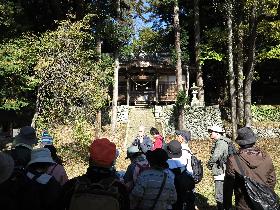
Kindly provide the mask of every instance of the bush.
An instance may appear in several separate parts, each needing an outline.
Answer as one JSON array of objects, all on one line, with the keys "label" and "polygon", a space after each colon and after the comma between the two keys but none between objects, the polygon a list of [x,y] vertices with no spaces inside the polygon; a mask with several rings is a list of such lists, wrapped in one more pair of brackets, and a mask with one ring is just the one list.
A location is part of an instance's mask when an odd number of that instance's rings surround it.
[{"label": "bush", "polygon": [[261,106],[252,105],[252,113],[253,121],[256,122],[280,122],[280,106],[265,105]]}]

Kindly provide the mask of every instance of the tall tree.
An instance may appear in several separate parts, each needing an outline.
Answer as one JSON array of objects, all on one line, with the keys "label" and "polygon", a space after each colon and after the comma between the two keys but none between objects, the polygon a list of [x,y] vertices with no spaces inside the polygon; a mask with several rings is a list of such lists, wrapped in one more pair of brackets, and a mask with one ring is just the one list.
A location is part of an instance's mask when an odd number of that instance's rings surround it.
[{"label": "tall tree", "polygon": [[232,131],[232,139],[235,139],[236,137],[237,130],[236,115],[236,97],[235,80],[235,76],[233,66],[233,19],[233,15],[232,13],[233,9],[232,0],[227,0],[225,5],[226,7],[227,18],[228,34],[228,67],[229,83],[230,95],[231,107],[231,111]]},{"label": "tall tree", "polygon": [[194,0],[194,35],[195,39],[194,43],[195,47],[195,58],[196,76],[196,81],[198,88],[199,86],[198,94],[198,98],[201,104],[204,104],[204,95],[203,78],[203,74],[201,66],[200,55],[201,57],[200,40],[200,29],[199,10],[199,0]]},{"label": "tall tree", "polygon": [[[174,6],[173,10],[174,14],[173,15],[173,25],[175,37],[175,42],[176,62],[176,71],[177,91],[177,95],[179,95],[179,92],[184,92],[185,90],[183,86],[182,77],[182,70],[181,49],[180,30],[179,11],[179,7],[178,0],[174,0]],[[184,115],[184,105],[178,107],[178,127],[179,129],[183,129],[185,128]]]}]

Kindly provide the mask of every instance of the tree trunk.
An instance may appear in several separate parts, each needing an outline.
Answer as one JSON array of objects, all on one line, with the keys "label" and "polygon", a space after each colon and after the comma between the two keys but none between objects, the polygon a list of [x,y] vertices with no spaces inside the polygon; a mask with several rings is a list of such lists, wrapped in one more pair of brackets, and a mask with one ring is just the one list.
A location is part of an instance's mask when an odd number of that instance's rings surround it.
[{"label": "tree trunk", "polygon": [[[101,129],[102,123],[101,119],[102,117],[101,110],[98,110],[96,115],[95,124],[95,137],[98,138],[99,138],[99,137],[101,133]],[[102,42],[99,36],[98,35],[96,42],[96,48],[97,54],[99,58],[99,62],[101,59],[101,54],[102,50],[101,45],[102,47]]]},{"label": "tree trunk", "polygon": [[233,52],[232,48],[233,44],[233,37],[232,18],[232,2],[231,0],[227,0],[227,6],[226,4],[227,10],[227,16],[228,36],[228,57],[229,61],[228,65],[229,85],[230,92],[231,110],[232,130],[232,139],[235,139],[237,135],[237,131],[236,114],[236,97],[235,80],[235,76],[233,68]]},{"label": "tree trunk", "polygon": [[254,68],[255,60],[256,37],[257,33],[256,34],[257,28],[256,7],[257,2],[255,0],[253,3],[251,15],[249,25],[249,34],[248,41],[249,39],[248,48],[248,58],[246,67],[247,67],[245,74],[244,87],[244,93],[245,121],[245,125],[249,127],[250,127],[252,123],[251,102],[251,87],[252,85]]},{"label": "tree trunk", "polygon": [[[175,35],[175,48],[177,61],[176,62],[176,71],[177,89],[177,95],[180,91],[184,91],[182,83],[182,70],[181,53],[180,34],[180,29],[179,14],[179,10],[178,1],[176,0],[174,2],[174,18],[173,16],[174,26],[173,24]],[[184,129],[184,106],[179,106],[178,109],[178,129]]]},{"label": "tree trunk", "polygon": [[236,44],[235,53],[236,70],[237,80],[236,78],[237,86],[237,123],[240,127],[244,126],[244,84],[243,86],[244,78],[244,53],[243,55],[244,49],[244,31],[243,27],[244,11],[244,1],[240,0],[236,0],[234,6],[235,4],[235,13],[234,18],[236,22],[235,39]]},{"label": "tree trunk", "polygon": [[201,105],[204,105],[204,96],[203,79],[203,75],[200,62],[200,53],[201,55],[200,46],[200,30],[199,11],[199,0],[194,0],[194,25],[195,43],[195,65],[197,74],[196,77],[196,81],[198,88],[199,86],[198,95],[198,99]]},{"label": "tree trunk", "polygon": [[112,110],[112,118],[111,122],[112,128],[112,134],[114,135],[116,130],[117,118],[117,111],[118,93],[118,75],[120,66],[119,63],[119,53],[117,52],[115,52],[115,59],[114,76],[114,80],[113,93]]},{"label": "tree trunk", "polygon": [[36,129],[36,122],[39,116],[41,111],[41,107],[42,95],[41,90],[42,90],[44,86],[41,84],[40,86],[39,84],[36,100],[36,106],[34,115],[32,119],[31,126],[32,127]]},{"label": "tree trunk", "polygon": [[237,124],[243,126],[244,122],[244,97],[243,76],[244,78],[243,71],[243,64],[244,60],[243,51],[243,41],[244,33],[241,25],[240,23],[237,27],[237,40],[236,38],[237,43],[236,45],[237,47],[236,52],[237,72]]}]

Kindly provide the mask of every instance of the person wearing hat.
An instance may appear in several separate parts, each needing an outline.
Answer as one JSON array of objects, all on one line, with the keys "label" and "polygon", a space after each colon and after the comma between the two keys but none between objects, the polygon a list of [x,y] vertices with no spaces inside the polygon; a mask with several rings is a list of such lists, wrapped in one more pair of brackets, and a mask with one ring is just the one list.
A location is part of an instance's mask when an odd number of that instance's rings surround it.
[{"label": "person wearing hat", "polygon": [[127,150],[127,155],[126,159],[130,159],[131,163],[127,168],[127,169],[123,178],[125,183],[129,190],[129,191],[132,190],[132,189],[137,178],[142,171],[150,167],[145,155],[141,152],[137,146],[129,146]]},{"label": "person wearing hat", "polygon": [[[90,146],[89,151],[89,166],[86,173],[83,175],[69,180],[63,187],[63,189],[60,210],[76,209],[80,202],[76,199],[82,194],[78,190],[83,190],[85,195],[90,194],[90,191],[84,191],[84,188],[79,189],[84,185],[89,186],[93,184],[100,184],[104,182],[106,183],[110,181],[110,186],[117,188],[118,196],[118,201],[120,210],[125,210],[129,209],[129,198],[127,189],[125,185],[121,183],[114,168],[114,164],[117,157],[117,152],[116,145],[107,138],[102,138],[98,139],[95,139]],[[109,204],[111,200],[107,198],[109,201],[103,200]],[[109,193],[110,189],[107,189]],[[104,210],[107,208],[104,206]],[[104,198],[99,200],[105,199]]]},{"label": "person wearing hat", "polygon": [[39,141],[41,145],[41,147],[44,147],[46,145],[53,145],[53,140],[52,135],[51,137],[47,130],[44,130],[42,133],[41,139]]},{"label": "person wearing hat", "polygon": [[176,139],[177,141],[181,143],[182,151],[182,155],[180,159],[181,163],[186,166],[188,172],[191,174],[193,173],[193,171],[191,163],[191,158],[193,153],[192,152],[188,144],[188,143],[191,139],[191,135],[190,131],[181,130],[177,130],[175,131]]},{"label": "person wearing hat", "polygon": [[48,167],[55,163],[51,156],[51,152],[46,148],[40,148],[32,150],[31,155],[31,159],[27,165],[26,180],[24,185],[25,185],[22,189],[21,203],[22,209],[39,210],[55,210],[58,206],[58,200],[60,196],[61,190],[62,189],[60,185],[53,176],[47,174]]},{"label": "person wearing hat", "polygon": [[14,183],[11,179],[13,173],[14,165],[14,161],[12,157],[10,155],[3,152],[0,152],[0,202],[3,209],[8,210],[15,210],[19,209],[19,207],[17,201],[17,195],[16,191],[14,187]]},{"label": "person wearing hat", "polygon": [[[240,168],[242,168],[246,176],[249,177],[257,182],[265,185],[274,190],[276,182],[276,176],[274,166],[272,162],[271,158],[268,153],[255,146],[256,140],[256,135],[250,127],[245,127],[238,129],[236,142],[240,147],[240,148],[237,154],[229,157],[227,162],[227,166],[225,178],[224,183],[224,208],[228,210],[232,208],[232,195],[234,190],[235,198],[235,204],[236,210],[250,210],[255,208],[250,206],[250,202],[248,198],[244,182],[239,175],[241,174]],[[240,163],[237,163],[236,158],[238,158]]]},{"label": "person wearing hat", "polygon": [[231,140],[225,137],[224,134],[225,132],[222,127],[221,127],[217,125],[212,125],[208,130],[210,137],[213,141],[210,158],[207,164],[207,168],[212,171],[212,174],[214,178],[215,186],[215,198],[217,205],[217,209],[219,210],[223,210],[223,188],[225,172],[226,168],[226,164],[222,161],[225,156],[228,156],[228,143],[232,141]]},{"label": "person wearing hat", "polygon": [[174,175],[168,168],[168,162],[167,164],[168,156],[166,151],[160,148],[155,149],[155,150],[147,152],[146,156],[151,168],[142,172],[137,179],[134,187],[130,194],[131,209],[144,210],[150,209],[159,210],[167,210],[172,204],[176,202],[177,198],[176,190],[174,184]]},{"label": "person wearing hat", "polygon": [[56,163],[52,165],[48,168],[47,173],[47,174],[51,175],[59,182],[61,186],[65,184],[68,180],[68,177],[66,172],[63,166],[61,158],[57,156],[57,151],[54,145],[45,145],[44,148],[46,148],[50,150],[51,154],[52,157],[55,162]]},{"label": "person wearing hat", "polygon": [[15,162],[15,168],[17,168],[21,169],[25,168],[31,157],[31,153],[33,146],[37,144],[38,142],[37,135],[36,137],[36,132],[34,128],[30,126],[25,126],[21,128],[19,133],[15,138],[14,144],[15,146],[11,151],[11,155],[13,158]]},{"label": "person wearing hat", "polygon": [[192,173],[188,171],[186,166],[182,160],[182,146],[180,142],[176,140],[172,140],[166,145],[166,149],[169,159],[167,161],[170,170],[174,173],[175,177],[175,181],[174,181],[177,193],[177,201],[173,206],[172,210],[182,210],[184,205],[184,209],[189,210],[195,210],[195,199],[194,190],[193,192],[195,185],[194,180],[192,176]]}]

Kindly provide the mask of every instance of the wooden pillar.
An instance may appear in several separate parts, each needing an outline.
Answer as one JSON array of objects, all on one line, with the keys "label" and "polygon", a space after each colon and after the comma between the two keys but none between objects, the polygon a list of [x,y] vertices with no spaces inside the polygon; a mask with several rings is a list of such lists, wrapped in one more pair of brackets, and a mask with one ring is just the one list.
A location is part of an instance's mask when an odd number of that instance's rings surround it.
[{"label": "wooden pillar", "polygon": [[127,77],[127,106],[129,106],[130,102],[130,75],[127,75],[128,79]]},{"label": "wooden pillar", "polygon": [[156,104],[158,104],[158,97],[159,99],[158,95],[159,96],[158,92],[159,94],[159,86],[158,88],[159,82],[159,74],[156,74],[156,88],[155,92],[156,98]]}]

